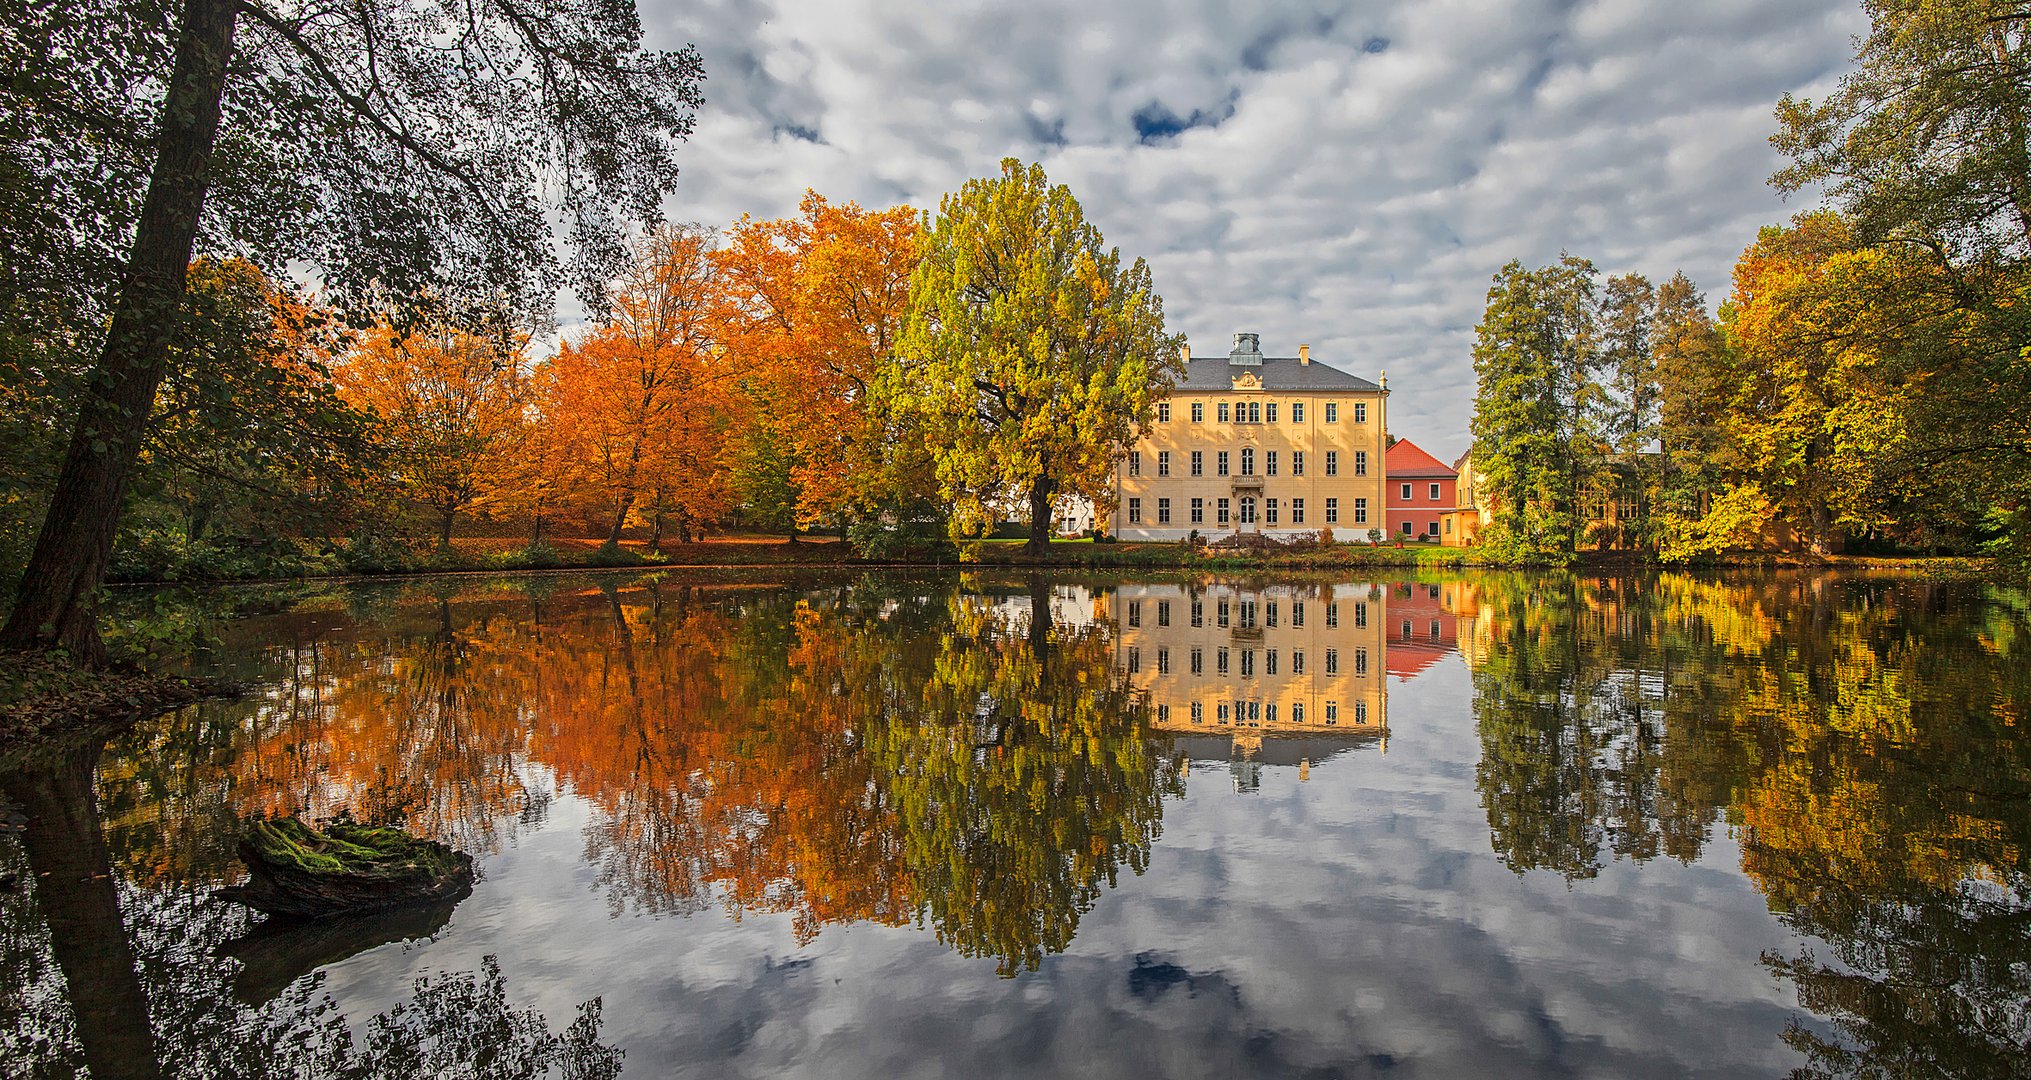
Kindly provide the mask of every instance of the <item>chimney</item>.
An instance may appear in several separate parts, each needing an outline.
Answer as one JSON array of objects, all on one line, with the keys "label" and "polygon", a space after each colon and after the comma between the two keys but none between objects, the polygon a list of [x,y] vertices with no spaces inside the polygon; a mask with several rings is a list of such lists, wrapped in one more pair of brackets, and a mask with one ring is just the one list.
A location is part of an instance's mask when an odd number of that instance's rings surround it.
[{"label": "chimney", "polygon": [[1309,344],[1301,344],[1299,348],[1299,363],[1302,365],[1309,365],[1310,361],[1309,350]]},{"label": "chimney", "polygon": [[1189,364],[1191,360],[1191,350],[1188,342],[1184,342],[1180,344],[1180,353],[1181,359],[1184,363]]}]

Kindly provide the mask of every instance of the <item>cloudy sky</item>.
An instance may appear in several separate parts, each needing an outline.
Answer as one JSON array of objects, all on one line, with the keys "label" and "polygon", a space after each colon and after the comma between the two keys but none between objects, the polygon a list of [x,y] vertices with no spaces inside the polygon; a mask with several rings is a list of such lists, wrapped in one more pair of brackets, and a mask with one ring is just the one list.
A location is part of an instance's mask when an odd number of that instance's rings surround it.
[{"label": "cloudy sky", "polygon": [[712,224],[792,212],[805,187],[875,208],[902,202],[923,207],[1008,154],[1043,163],[1054,180],[1069,184],[1110,242],[1151,261],[1171,327],[1189,334],[1197,353],[1225,352],[1235,331],[1257,331],[1272,356],[1312,343],[1315,357],[1370,378],[1389,372],[1391,430],[1448,459],[1465,448],[1473,387],[1470,347],[1490,275],[1506,261],[1551,262],[1563,250],[1591,258],[1607,273],[1688,271],[1719,304],[1732,260],[1761,227],[1795,212],[1763,183],[1778,161],[1766,141],[1781,93],[1822,93],[1847,66],[1864,23],[1857,0],[1383,0],[1338,2],[966,0],[918,4],[852,0],[640,0],[652,45],[697,44],[708,68],[707,103],[688,149],[672,214]]}]

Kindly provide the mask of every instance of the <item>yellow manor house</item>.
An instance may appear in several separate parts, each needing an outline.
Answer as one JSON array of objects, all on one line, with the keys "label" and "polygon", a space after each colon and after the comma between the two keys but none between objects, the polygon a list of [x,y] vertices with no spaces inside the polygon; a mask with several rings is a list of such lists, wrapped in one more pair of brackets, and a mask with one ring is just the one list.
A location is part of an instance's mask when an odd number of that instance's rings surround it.
[{"label": "yellow manor house", "polygon": [[1184,540],[1194,531],[1211,539],[1238,532],[1285,535],[1331,528],[1342,540],[1365,536],[1370,528],[1383,528],[1386,382],[1374,383],[1311,359],[1309,345],[1301,345],[1297,357],[1264,357],[1256,333],[1237,333],[1232,351],[1224,358],[1194,359],[1185,351],[1185,376],[1157,408],[1155,419],[1114,471],[1116,506],[1109,529],[1123,540]]}]

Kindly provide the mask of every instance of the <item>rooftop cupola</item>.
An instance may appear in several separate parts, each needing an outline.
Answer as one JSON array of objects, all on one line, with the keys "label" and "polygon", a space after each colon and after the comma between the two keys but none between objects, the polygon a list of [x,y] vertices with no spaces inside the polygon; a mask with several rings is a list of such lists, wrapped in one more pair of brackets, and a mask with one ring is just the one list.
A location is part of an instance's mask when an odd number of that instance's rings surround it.
[{"label": "rooftop cupola", "polygon": [[1257,367],[1261,366],[1263,358],[1259,348],[1259,336],[1255,333],[1235,333],[1234,338],[1234,345],[1229,357],[1229,364],[1233,366],[1246,366]]}]

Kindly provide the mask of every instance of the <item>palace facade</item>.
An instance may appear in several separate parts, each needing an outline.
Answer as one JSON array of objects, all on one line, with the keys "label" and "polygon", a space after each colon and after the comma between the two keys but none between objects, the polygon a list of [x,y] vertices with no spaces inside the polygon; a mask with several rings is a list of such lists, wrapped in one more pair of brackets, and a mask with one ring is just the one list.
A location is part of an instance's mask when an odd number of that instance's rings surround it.
[{"label": "palace facade", "polygon": [[1330,529],[1341,540],[1365,539],[1370,529],[1385,530],[1386,379],[1374,383],[1311,359],[1309,345],[1300,345],[1297,357],[1264,357],[1255,333],[1237,333],[1228,356],[1194,360],[1186,349],[1184,377],[1157,407],[1155,419],[1114,471],[1116,503],[1108,529],[1123,540],[1184,540],[1194,532],[1212,541],[1241,532],[1286,535]]}]

